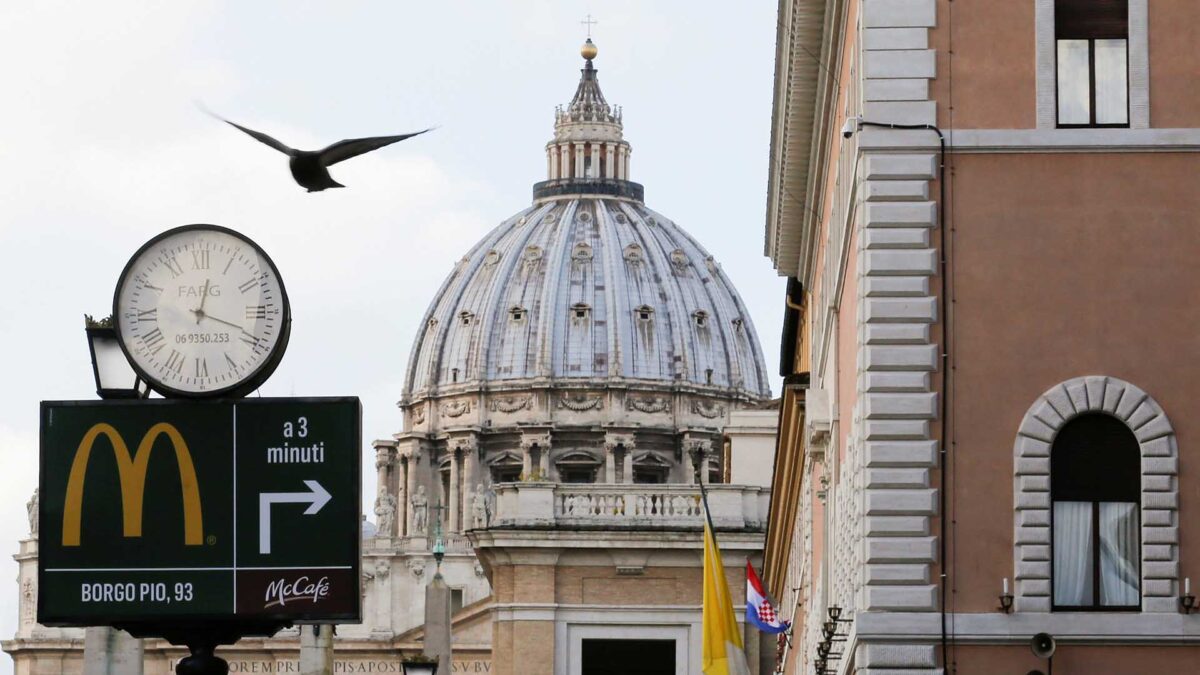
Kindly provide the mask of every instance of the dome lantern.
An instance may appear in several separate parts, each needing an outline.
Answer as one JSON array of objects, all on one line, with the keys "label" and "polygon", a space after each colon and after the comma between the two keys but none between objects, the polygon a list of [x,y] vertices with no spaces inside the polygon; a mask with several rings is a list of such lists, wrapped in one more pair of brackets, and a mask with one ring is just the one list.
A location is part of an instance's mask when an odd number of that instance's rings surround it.
[{"label": "dome lantern", "polygon": [[585,61],[578,86],[570,103],[555,109],[554,138],[546,146],[548,179],[534,186],[534,199],[569,194],[605,194],[628,197],[640,201],[644,198],[643,186],[629,181],[629,166],[631,147],[623,138],[622,112],[619,106],[609,105],[601,91],[593,62],[599,52],[590,36],[580,50]]}]

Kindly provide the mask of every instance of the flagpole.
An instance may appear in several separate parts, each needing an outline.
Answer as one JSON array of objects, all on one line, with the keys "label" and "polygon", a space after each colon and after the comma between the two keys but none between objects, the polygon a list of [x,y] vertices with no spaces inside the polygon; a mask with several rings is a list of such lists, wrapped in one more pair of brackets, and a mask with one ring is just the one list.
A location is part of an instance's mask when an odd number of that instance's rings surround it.
[{"label": "flagpole", "polygon": [[703,509],[708,526],[713,538],[714,544],[716,543],[716,535],[707,500],[707,494],[701,472],[702,461],[704,450],[697,448],[692,451],[692,460],[694,472],[694,478],[699,486],[702,499]]}]

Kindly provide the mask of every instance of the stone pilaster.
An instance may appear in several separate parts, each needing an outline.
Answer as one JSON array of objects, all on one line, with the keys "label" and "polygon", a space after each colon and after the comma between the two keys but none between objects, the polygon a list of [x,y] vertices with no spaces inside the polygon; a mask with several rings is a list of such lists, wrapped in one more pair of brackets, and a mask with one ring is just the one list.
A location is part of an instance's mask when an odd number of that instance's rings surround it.
[{"label": "stone pilaster", "polygon": [[[861,155],[858,245],[858,400],[854,410],[855,444],[861,443],[862,526],[864,536],[857,612],[925,612],[937,608],[938,588],[932,582],[931,567],[937,560],[937,541],[931,534],[931,519],[937,512],[937,490],[931,486],[931,473],[938,464],[938,446],[930,427],[938,415],[937,394],[933,391],[931,374],[939,368],[938,347],[930,330],[939,318],[931,279],[938,274],[936,240],[939,204],[930,199],[930,183],[937,178],[938,140],[935,132],[881,129],[864,125],[856,137]],[[936,76],[936,53],[928,45],[928,29],[937,24],[936,0],[862,0],[862,121],[887,124],[936,124],[936,102],[929,99],[929,80]],[[930,672],[938,665],[933,644],[872,644],[859,642],[854,653],[861,673]]]}]

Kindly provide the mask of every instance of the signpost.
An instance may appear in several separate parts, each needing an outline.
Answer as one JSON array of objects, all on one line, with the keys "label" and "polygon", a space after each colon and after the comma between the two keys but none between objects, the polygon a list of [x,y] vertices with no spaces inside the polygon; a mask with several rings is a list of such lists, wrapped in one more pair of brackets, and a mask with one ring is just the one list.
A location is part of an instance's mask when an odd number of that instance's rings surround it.
[{"label": "signpost", "polygon": [[208,401],[113,401],[43,402],[41,408],[40,548],[38,621],[47,625],[114,625],[142,635],[164,635],[163,625],[195,632],[197,627],[245,635],[249,626],[266,635],[295,621],[358,622],[361,618],[360,529],[361,407],[357,398],[262,398]]}]

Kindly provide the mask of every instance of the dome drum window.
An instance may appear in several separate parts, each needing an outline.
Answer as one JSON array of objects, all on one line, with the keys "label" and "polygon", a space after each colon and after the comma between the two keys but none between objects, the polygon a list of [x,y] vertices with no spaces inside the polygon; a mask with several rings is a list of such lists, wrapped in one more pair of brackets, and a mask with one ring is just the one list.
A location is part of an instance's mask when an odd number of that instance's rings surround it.
[{"label": "dome drum window", "polygon": [[518,306],[512,306],[509,311],[511,320],[515,322],[523,322],[527,316],[527,311],[525,308]]},{"label": "dome drum window", "polygon": [[555,465],[562,483],[595,483],[600,464],[599,460],[589,454],[581,452],[575,452],[566,455],[555,461]]},{"label": "dome drum window", "polygon": [[653,319],[654,309],[647,305],[642,305],[634,310],[636,318],[640,321],[645,322],[649,322]]},{"label": "dome drum window", "polygon": [[588,319],[592,308],[586,303],[575,303],[570,307],[573,318],[580,320]]}]

